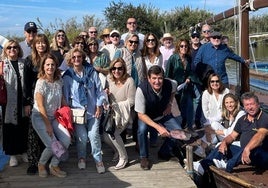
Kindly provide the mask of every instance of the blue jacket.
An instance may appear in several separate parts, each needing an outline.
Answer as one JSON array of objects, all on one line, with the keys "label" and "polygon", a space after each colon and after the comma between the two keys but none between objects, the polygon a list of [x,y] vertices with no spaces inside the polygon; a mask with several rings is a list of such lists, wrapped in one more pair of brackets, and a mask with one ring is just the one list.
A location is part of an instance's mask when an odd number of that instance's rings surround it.
[{"label": "blue jacket", "polygon": [[220,76],[222,81],[224,84],[228,84],[228,77],[227,75],[225,63],[226,59],[230,59],[243,63],[245,62],[245,60],[230,50],[226,45],[220,44],[218,48],[216,49],[209,41],[209,43],[202,45],[199,49],[195,57],[194,61],[195,67],[198,63],[202,63],[210,65],[216,73]]}]

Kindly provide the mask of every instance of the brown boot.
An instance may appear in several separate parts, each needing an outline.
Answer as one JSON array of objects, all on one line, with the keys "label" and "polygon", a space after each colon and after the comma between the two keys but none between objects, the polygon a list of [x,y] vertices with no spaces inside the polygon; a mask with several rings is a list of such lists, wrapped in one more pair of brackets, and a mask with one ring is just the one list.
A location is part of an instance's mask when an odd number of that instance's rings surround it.
[{"label": "brown boot", "polygon": [[63,171],[57,166],[55,166],[49,165],[50,170],[50,174],[55,176],[58,177],[63,178],[67,176],[67,173]]},{"label": "brown boot", "polygon": [[39,177],[44,177],[45,179],[48,175],[45,165],[39,164],[38,163],[38,167]]}]

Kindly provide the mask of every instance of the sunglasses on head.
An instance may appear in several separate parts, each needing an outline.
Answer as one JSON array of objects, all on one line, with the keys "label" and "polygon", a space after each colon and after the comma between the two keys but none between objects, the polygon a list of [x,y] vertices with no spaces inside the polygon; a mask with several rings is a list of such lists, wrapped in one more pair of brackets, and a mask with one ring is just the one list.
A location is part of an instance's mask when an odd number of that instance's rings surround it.
[{"label": "sunglasses on head", "polygon": [[14,49],[18,49],[18,46],[8,46],[7,49],[9,49],[9,50],[13,48]]},{"label": "sunglasses on head", "polygon": [[214,36],[211,38],[216,39],[221,39],[221,36]]},{"label": "sunglasses on head", "polygon": [[123,67],[112,67],[112,70],[116,70],[121,71],[123,70]]},{"label": "sunglasses on head", "polygon": [[135,41],[129,40],[130,44],[134,44],[132,43],[137,44],[139,43],[139,41]]}]

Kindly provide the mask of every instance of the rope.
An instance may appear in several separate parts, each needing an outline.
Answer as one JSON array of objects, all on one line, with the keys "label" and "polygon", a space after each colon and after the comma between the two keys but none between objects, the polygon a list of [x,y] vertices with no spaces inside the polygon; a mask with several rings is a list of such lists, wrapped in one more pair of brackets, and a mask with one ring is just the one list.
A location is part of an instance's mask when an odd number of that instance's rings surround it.
[{"label": "rope", "polygon": [[249,4],[250,10],[255,11],[256,9],[254,7],[254,0],[249,0]]}]

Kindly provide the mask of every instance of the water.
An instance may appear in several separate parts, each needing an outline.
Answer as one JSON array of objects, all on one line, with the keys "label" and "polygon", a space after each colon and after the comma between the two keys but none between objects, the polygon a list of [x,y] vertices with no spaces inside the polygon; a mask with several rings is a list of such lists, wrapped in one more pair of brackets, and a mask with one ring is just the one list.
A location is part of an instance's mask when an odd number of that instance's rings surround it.
[{"label": "water", "polygon": [[[258,72],[266,74],[268,77],[268,45],[264,43],[258,43],[258,45],[257,47],[252,49],[254,56],[251,54],[250,54],[250,58],[253,62],[254,61],[253,57],[255,57],[255,60],[258,66]],[[239,71],[238,73],[240,63],[237,63],[231,60],[229,60],[226,62],[227,72],[229,79],[230,84],[237,85],[238,82],[239,84]],[[250,79],[250,86],[252,86],[255,88],[265,90],[268,94],[268,80],[258,80],[251,78]],[[251,64],[250,68],[255,69],[254,66],[254,64]],[[263,65],[258,65],[261,64]],[[250,52],[251,53],[251,49]]]}]

